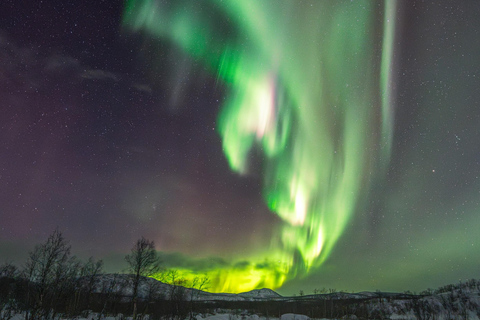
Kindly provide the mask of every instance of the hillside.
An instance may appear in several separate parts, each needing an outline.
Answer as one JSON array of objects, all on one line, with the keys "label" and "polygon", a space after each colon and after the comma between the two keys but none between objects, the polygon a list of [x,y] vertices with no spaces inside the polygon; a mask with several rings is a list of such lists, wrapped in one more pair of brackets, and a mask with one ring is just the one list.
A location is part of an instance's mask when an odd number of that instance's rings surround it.
[{"label": "hillside", "polygon": [[[283,297],[271,289],[264,288],[236,294],[232,293],[213,293],[179,286],[175,286],[161,282],[152,278],[143,278],[139,287],[139,297],[142,299],[148,299],[149,295],[154,295],[166,299],[170,299],[172,295],[181,290],[184,295],[185,300],[206,301],[251,301],[260,300],[281,299]],[[131,276],[124,274],[106,274],[97,276],[96,282],[95,293],[101,293],[114,292],[122,296],[127,297],[132,295]]]},{"label": "hillside", "polygon": [[[480,320],[480,280],[471,280],[461,283],[448,285],[434,290],[427,290],[421,293],[363,292],[355,293],[335,292],[324,294],[284,297],[272,290],[265,288],[237,294],[225,293],[213,293],[167,284],[151,278],[142,278],[139,290],[138,306],[141,313],[156,316],[172,315],[183,316],[196,314],[202,317],[209,314],[238,314],[240,309],[242,314],[268,317],[294,313],[317,319],[391,319],[402,320],[429,319],[444,320],[463,319]],[[19,277],[0,276],[0,316],[7,320],[18,313],[25,312],[46,319],[58,313],[68,318],[79,314],[86,310],[101,315],[132,314],[132,276],[124,274],[103,274],[94,277],[92,292],[86,282],[92,278],[76,278],[76,287],[69,291],[68,286],[60,287],[61,291],[56,291],[53,300],[39,308],[31,304],[28,299],[31,295],[25,293],[38,291],[38,284]]]},{"label": "hillside", "polygon": [[[153,285],[157,287],[160,297],[168,300],[176,290],[182,290],[183,298],[187,301],[199,301],[214,303],[227,309],[232,308],[242,302],[253,302],[249,305],[252,313],[259,312],[263,309],[278,310],[282,313],[296,311],[312,317],[337,318],[349,316],[367,319],[461,319],[480,319],[480,281],[473,280],[453,285],[448,285],[438,289],[425,291],[419,294],[405,293],[371,292],[350,293],[338,292],[332,293],[290,297],[284,297],[269,289],[260,289],[238,294],[222,293],[213,293],[169,285],[150,278],[145,278],[140,288],[139,292],[142,299],[147,299]],[[98,278],[97,292],[102,293],[101,288],[110,287],[115,290],[122,290],[122,296],[126,297],[132,294],[128,287],[129,275],[103,275]],[[267,302],[269,307],[264,307]]]}]

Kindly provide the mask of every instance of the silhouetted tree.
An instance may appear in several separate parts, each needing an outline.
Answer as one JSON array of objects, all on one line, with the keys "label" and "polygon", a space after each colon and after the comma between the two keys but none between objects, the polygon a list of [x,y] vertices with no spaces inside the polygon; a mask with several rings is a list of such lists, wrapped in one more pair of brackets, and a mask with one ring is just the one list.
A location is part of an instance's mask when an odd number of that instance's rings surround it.
[{"label": "silhouetted tree", "polygon": [[75,298],[73,306],[73,312],[85,310],[85,309],[89,308],[91,297],[98,283],[99,277],[103,271],[103,261],[99,260],[95,261],[94,257],[90,257],[81,267],[80,276],[78,280],[77,289],[75,292]]},{"label": "silhouetted tree", "polygon": [[131,250],[131,253],[125,256],[125,259],[129,265],[128,272],[133,275],[133,292],[132,296],[133,306],[133,318],[136,319],[137,311],[138,290],[140,282],[142,281],[142,277],[150,277],[158,273],[161,269],[161,263],[153,241],[143,238],[139,239]]},{"label": "silhouetted tree", "polygon": [[146,282],[146,292],[143,311],[142,312],[143,315],[145,315],[150,311],[148,308],[150,304],[154,304],[163,299],[165,299],[164,295],[162,292],[162,283],[159,281],[155,279],[148,279],[150,280]]},{"label": "silhouetted tree", "polygon": [[193,319],[194,307],[194,301],[198,299],[200,294],[202,290],[207,290],[209,285],[210,281],[209,277],[205,275],[206,276],[200,277],[198,276],[193,279],[191,284],[190,305],[190,318]]},{"label": "silhouetted tree", "polygon": [[65,304],[66,295],[74,290],[75,280],[79,275],[80,265],[76,258],[71,256],[70,246],[60,231],[57,228],[48,238],[45,243],[35,246],[34,250],[30,252],[23,271],[24,275],[28,281],[27,298],[27,308],[26,319],[49,318],[53,318],[56,311],[56,307],[60,304]]},{"label": "silhouetted tree", "polygon": [[105,314],[108,312],[115,314],[117,311],[117,307],[121,302],[125,289],[127,285],[127,281],[125,281],[125,278],[117,274],[112,274],[114,275],[110,275],[109,279],[103,279],[101,286],[101,296],[102,308],[98,316],[97,320],[103,319]]},{"label": "silhouetted tree", "polygon": [[3,277],[13,278],[17,276],[19,273],[18,267],[13,264],[14,263],[8,262],[6,262],[1,265],[0,266],[0,278]]},{"label": "silhouetted tree", "polygon": [[170,294],[171,314],[172,318],[184,318],[188,313],[186,306],[186,291],[185,287],[187,284],[187,280],[183,277],[180,274],[177,270],[172,269],[167,272],[165,280],[170,286]]},{"label": "silhouetted tree", "polygon": [[18,273],[19,275],[18,269],[15,265],[9,262],[0,265],[0,320],[9,320],[18,312],[19,308],[18,303],[15,298],[15,290],[17,279]]}]

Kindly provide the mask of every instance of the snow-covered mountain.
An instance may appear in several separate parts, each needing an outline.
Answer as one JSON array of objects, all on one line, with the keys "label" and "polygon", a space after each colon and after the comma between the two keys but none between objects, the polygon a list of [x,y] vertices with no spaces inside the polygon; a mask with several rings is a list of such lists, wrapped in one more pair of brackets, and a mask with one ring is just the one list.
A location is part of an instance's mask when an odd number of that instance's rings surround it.
[{"label": "snow-covered mountain", "polygon": [[435,319],[440,320],[463,319],[477,320],[480,319],[480,280],[470,280],[465,283],[461,283],[456,285],[451,285],[428,292],[423,292],[417,299],[402,299],[373,301],[369,303],[369,310],[371,315],[378,315],[388,319]]},{"label": "snow-covered mountain", "polygon": [[269,299],[284,298],[276,292],[272,290],[267,288],[262,288],[264,289],[258,289],[238,294],[240,296],[247,298],[252,298]]},{"label": "snow-covered mountain", "polygon": [[[354,318],[410,320],[421,319],[431,319],[444,320],[463,319],[480,320],[480,280],[472,280],[462,283],[424,292],[420,294],[404,293],[369,292],[352,293],[338,292],[333,293],[290,297],[284,297],[269,289],[260,289],[238,294],[222,293],[213,293],[171,285],[149,278],[143,278],[139,288],[139,298],[148,300],[155,296],[159,298],[170,299],[172,295],[180,293],[183,300],[206,301],[270,301],[282,304],[296,304],[299,300],[308,312],[313,312],[312,305],[321,315],[323,311],[330,317],[347,317]],[[109,275],[97,276],[95,292],[106,294],[115,294],[125,298],[132,297],[132,277],[128,275]]]},{"label": "snow-covered mountain", "polygon": [[268,300],[283,299],[283,297],[274,291],[270,289],[262,288],[264,289],[258,289],[242,293],[237,294],[227,293],[212,293],[201,291],[199,292],[197,300],[201,300],[205,301],[210,300],[239,301],[247,301],[264,300]]},{"label": "snow-covered mountain", "polygon": [[[143,277],[139,285],[138,292],[139,298],[144,299],[151,299],[155,297],[170,299],[172,295],[182,292],[184,300],[213,301],[246,301],[280,299],[283,297],[271,289],[259,289],[237,294],[229,293],[213,293],[200,290],[167,284],[152,278],[147,278]],[[126,297],[130,297],[133,293],[133,276],[126,274],[106,274],[97,276],[95,288],[95,293],[114,294]]]}]

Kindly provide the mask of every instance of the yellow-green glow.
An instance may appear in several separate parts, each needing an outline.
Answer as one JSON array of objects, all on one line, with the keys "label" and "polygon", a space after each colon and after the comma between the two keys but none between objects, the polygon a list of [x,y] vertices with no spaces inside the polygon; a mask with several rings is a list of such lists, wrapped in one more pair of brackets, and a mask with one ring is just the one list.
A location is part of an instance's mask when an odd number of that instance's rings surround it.
[{"label": "yellow-green glow", "polygon": [[[200,273],[186,269],[177,268],[178,276],[180,278],[187,279],[186,286],[190,284],[194,278],[198,276],[204,276],[208,277],[209,281],[207,290],[211,292],[222,292],[237,293],[246,292],[256,288],[277,288],[281,286],[286,279],[286,273],[280,273],[270,270],[258,269],[253,266],[249,266],[247,267],[215,270],[211,270]],[[165,281],[163,273],[153,277]]]},{"label": "yellow-green glow", "polygon": [[[212,25],[211,17],[199,13],[182,1],[173,1],[167,6],[158,1],[129,0],[126,5],[124,23],[135,30],[141,29],[153,36],[171,40],[196,59],[204,62],[229,91],[218,120],[224,151],[231,168],[241,174],[247,174],[252,148],[263,152],[264,186],[264,199],[269,208],[282,219],[269,248],[265,248],[263,256],[248,257],[250,261],[259,262],[268,257],[283,267],[274,270],[254,268],[210,270],[206,273],[219,280],[212,286],[211,291],[239,292],[261,287],[277,288],[290,278],[306,275],[311,268],[318,268],[328,257],[357,209],[360,198],[368,192],[370,177],[376,169],[381,152],[385,160],[389,157],[391,138],[390,73],[393,39],[393,3],[386,1],[385,30],[375,30],[375,17],[381,14],[382,1],[305,1],[241,0],[205,2],[220,10],[235,27],[238,34],[226,35]],[[374,35],[379,32],[385,36],[380,62],[378,58],[378,40]]]}]

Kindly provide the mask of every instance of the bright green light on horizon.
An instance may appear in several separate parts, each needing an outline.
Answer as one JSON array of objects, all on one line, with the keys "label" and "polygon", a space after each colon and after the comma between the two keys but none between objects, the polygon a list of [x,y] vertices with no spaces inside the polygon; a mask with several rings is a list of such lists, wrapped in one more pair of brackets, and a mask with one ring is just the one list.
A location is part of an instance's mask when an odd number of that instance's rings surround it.
[{"label": "bright green light on horizon", "polygon": [[[326,259],[351,220],[360,200],[367,194],[372,173],[379,164],[384,168],[388,160],[392,136],[390,95],[393,22],[386,18],[381,59],[376,58],[379,50],[374,26],[377,3],[370,1],[304,1],[211,1],[237,28],[237,35],[226,35],[212,25],[212,18],[176,1],[167,6],[152,0],[128,0],[123,22],[135,30],[143,29],[153,36],[170,39],[194,58],[204,62],[230,90],[229,94],[219,117],[219,130],[222,137],[224,151],[232,170],[242,174],[248,173],[249,158],[253,148],[264,154],[264,198],[270,209],[284,221],[264,255],[279,261],[281,277],[266,270],[221,270],[215,277],[223,280],[211,291],[243,291],[261,286],[278,287],[291,278],[304,275],[312,268],[320,266]],[[392,1],[385,1],[389,17],[393,16]],[[252,261],[261,261],[263,257],[255,256]],[[384,163],[378,161],[380,154]]]}]

